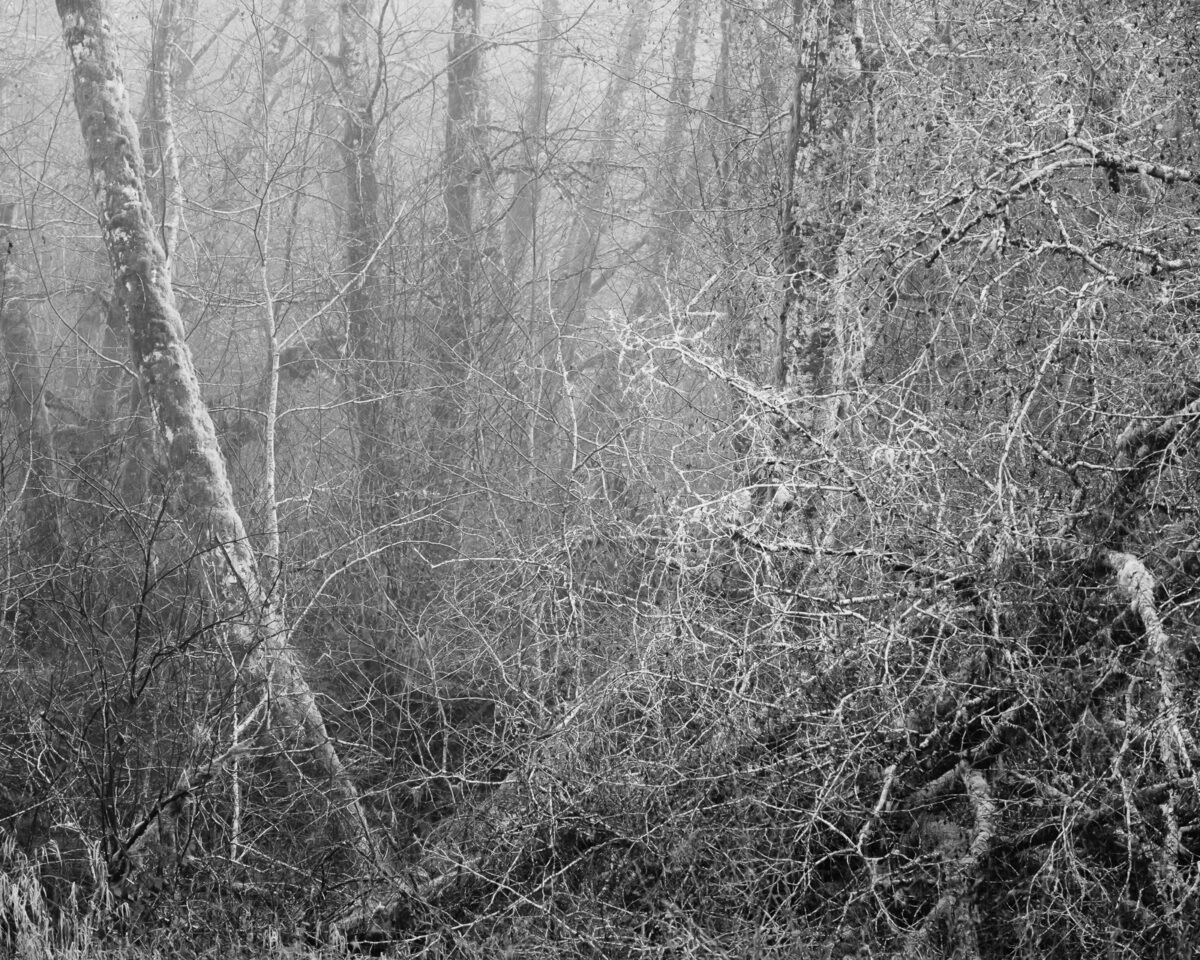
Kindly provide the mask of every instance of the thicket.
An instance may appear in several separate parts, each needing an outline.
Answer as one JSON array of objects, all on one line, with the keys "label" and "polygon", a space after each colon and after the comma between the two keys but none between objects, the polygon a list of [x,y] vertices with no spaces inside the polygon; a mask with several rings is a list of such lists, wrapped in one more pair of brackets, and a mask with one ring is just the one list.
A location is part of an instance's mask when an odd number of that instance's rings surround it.
[{"label": "thicket", "polygon": [[[387,425],[387,457],[363,464],[361,357],[347,355],[340,313],[280,361],[290,414],[280,445],[281,556],[270,558],[307,678],[369,821],[369,868],[330,828],[331,790],[270,718],[270,688],[249,676],[228,628],[239,616],[216,596],[211,555],[198,553],[176,518],[180,478],[152,468],[134,417],[102,431],[78,398],[108,389],[100,363],[80,379],[46,364],[57,477],[47,490],[29,488],[38,456],[24,350],[6,337],[12,421],[4,426],[0,670],[0,944],[17,956],[309,956],[350,951],[433,957],[1187,957],[1199,931],[1196,575],[1200,568],[1195,122],[1195,25],[1184,9],[1112,2],[1051,16],[1039,5],[960,4],[932,25],[905,5],[857,54],[872,76],[791,104],[825,126],[790,152],[769,125],[788,93],[763,94],[767,79],[807,82],[792,37],[755,61],[765,23],[801,28],[768,4],[773,20],[722,19],[732,72],[755,70],[736,107],[707,104],[707,119],[763,122],[760,143],[720,139],[715,172],[697,173],[680,256],[651,283],[627,264],[574,337],[577,367],[530,340],[497,267],[461,403],[466,426],[444,431],[433,324],[436,279],[415,247],[387,247],[392,342],[371,374]],[[256,549],[269,542],[262,480],[261,381],[226,369],[209,390]],[[762,177],[783,183],[783,159],[815,176],[843,165],[873,174],[806,208],[820,222],[784,215]],[[781,306],[833,318],[826,395],[805,381],[821,326],[778,329]],[[252,270],[200,257],[179,272],[228,269],[248,289]],[[54,524],[36,525],[49,495],[59,498]],[[295,296],[310,311],[325,302],[324,288]],[[841,97],[875,115],[850,124]]]}]

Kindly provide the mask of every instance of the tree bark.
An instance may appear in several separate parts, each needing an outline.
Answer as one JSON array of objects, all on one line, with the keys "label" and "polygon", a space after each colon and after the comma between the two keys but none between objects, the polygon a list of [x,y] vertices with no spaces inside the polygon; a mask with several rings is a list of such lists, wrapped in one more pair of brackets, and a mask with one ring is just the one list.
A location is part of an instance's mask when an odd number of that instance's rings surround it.
[{"label": "tree bark", "polygon": [[643,5],[635,5],[630,12],[621,51],[615,64],[600,109],[600,118],[596,138],[597,147],[588,165],[590,173],[589,182],[580,199],[563,255],[557,266],[553,280],[551,309],[561,342],[563,362],[568,371],[573,367],[576,336],[593,290],[593,274],[606,209],[605,200],[609,189],[611,169],[623,115],[625,97],[632,80],[645,39],[649,9]]},{"label": "tree bark", "polygon": [[142,397],[152,415],[159,451],[173,483],[172,507],[210,574],[234,643],[243,651],[250,675],[264,686],[275,730],[288,745],[298,769],[321,780],[330,797],[329,814],[333,835],[363,861],[371,856],[368,828],[358,794],[329,737],[278,605],[268,602],[258,577],[255,557],[237,509],[212,422],[201,395],[147,195],[138,134],[131,112],[103,0],[56,0],[72,65],[74,93],[103,239],[109,255],[116,301],[125,318]]},{"label": "tree bark", "polygon": [[154,172],[147,180],[146,186],[153,203],[160,230],[160,239],[169,269],[175,252],[182,199],[180,176],[173,115],[176,84],[174,58],[175,42],[175,0],[162,0],[158,13],[153,19],[153,34],[148,85],[143,105],[144,125],[140,132],[144,159],[148,171]]},{"label": "tree bark", "polygon": [[523,115],[521,126],[522,160],[521,169],[516,178],[513,197],[505,222],[505,261],[510,281],[516,285],[526,259],[532,253],[535,259],[531,267],[532,273],[536,278],[536,228],[540,202],[550,98],[551,65],[557,38],[557,22],[560,16],[558,0],[542,0],[537,45],[530,98]]},{"label": "tree bark", "polygon": [[60,558],[62,542],[57,487],[55,449],[44,393],[45,379],[27,300],[22,296],[20,275],[13,262],[18,245],[11,219],[11,206],[6,206],[0,225],[0,332],[10,381],[8,405],[16,431],[17,446],[28,461],[19,490],[24,516],[24,549],[34,568],[51,568]]},{"label": "tree bark", "polygon": [[452,33],[447,74],[447,111],[445,137],[445,163],[446,253],[442,272],[442,307],[436,345],[439,384],[433,411],[435,429],[431,455],[441,461],[439,472],[452,484],[465,459],[466,396],[463,392],[471,370],[474,327],[474,279],[476,254],[473,248],[473,189],[481,164],[478,135],[480,43],[478,35],[481,7],[480,0],[452,0]]},{"label": "tree bark", "polygon": [[[562,419],[569,424],[568,446],[564,454],[567,472],[572,473],[586,453],[578,427],[577,393],[579,381],[576,352],[590,296],[604,283],[595,281],[593,275],[606,212],[613,160],[622,122],[625,101],[646,36],[649,7],[635,4],[628,15],[621,47],[600,107],[595,149],[588,164],[590,177],[578,201],[564,250],[551,279],[550,326],[540,351],[544,368],[554,372],[541,387],[537,407],[543,424],[554,425],[559,404],[565,401],[566,410]],[[549,436],[542,443],[547,450],[551,448]]]},{"label": "tree bark", "polygon": [[648,238],[647,275],[639,286],[633,302],[633,315],[641,316],[662,308],[665,302],[657,285],[667,283],[677,264],[683,233],[688,221],[685,198],[688,192],[682,183],[691,167],[677,165],[676,158],[688,155],[684,151],[684,138],[690,113],[697,36],[700,17],[699,0],[682,0],[677,10],[677,31],[672,64],[672,77],[668,95],[667,112],[660,153],[662,159],[651,188],[651,230]]},{"label": "tree bark", "polygon": [[385,523],[382,504],[385,494],[389,448],[385,397],[387,393],[386,362],[377,249],[381,238],[378,223],[379,187],[376,172],[377,123],[373,110],[378,86],[371,83],[367,45],[370,34],[371,0],[343,0],[339,7],[340,55],[344,91],[340,102],[345,116],[340,148],[345,171],[346,207],[345,217],[346,269],[352,281],[344,299],[349,321],[347,351],[352,367],[353,417],[366,514],[375,527]]},{"label": "tree bark", "polygon": [[832,0],[807,7],[796,0],[793,19],[798,58],[786,154],[781,222],[781,270],[784,285],[775,376],[777,386],[795,385],[812,402],[811,428],[819,435],[829,436],[837,422],[838,394],[844,385],[848,340],[837,294],[847,283],[844,242],[849,230],[855,190],[847,152],[855,138],[858,116],[856,96],[864,76],[862,37],[853,0]]}]

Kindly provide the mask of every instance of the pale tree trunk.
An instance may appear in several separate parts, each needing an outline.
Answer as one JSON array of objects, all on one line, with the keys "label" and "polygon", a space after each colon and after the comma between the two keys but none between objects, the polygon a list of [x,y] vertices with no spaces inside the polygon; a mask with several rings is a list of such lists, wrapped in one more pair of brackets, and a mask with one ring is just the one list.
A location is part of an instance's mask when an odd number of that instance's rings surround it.
[{"label": "pale tree trunk", "polygon": [[[194,5],[190,0],[163,0],[151,17],[152,37],[147,81],[137,123],[143,163],[147,172],[145,185],[159,230],[159,239],[171,271],[175,252],[182,206],[182,191],[174,122],[175,94],[183,89],[195,61],[181,51],[179,22],[191,19]],[[99,316],[103,334],[90,414],[89,439],[92,450],[88,461],[106,476],[113,467],[118,473],[118,488],[123,505],[135,512],[145,504],[149,491],[147,472],[152,468],[152,427],[135,385],[123,399],[118,396],[124,379],[128,337],[124,318],[116,298],[99,293],[89,309]],[[92,518],[98,522],[101,516],[92,510]]]},{"label": "pale tree trunk", "polygon": [[6,203],[0,213],[0,301],[0,337],[9,374],[8,406],[15,431],[18,449],[25,461],[25,469],[19,480],[18,490],[24,517],[24,552],[30,561],[29,568],[50,569],[60,560],[62,545],[54,446],[51,424],[45,401],[45,376],[18,266],[13,262],[20,245],[13,220],[13,205]]},{"label": "pale tree trunk", "polygon": [[452,32],[447,73],[447,110],[445,134],[445,183],[443,195],[446,211],[446,251],[441,268],[441,315],[435,344],[438,385],[433,408],[434,430],[431,451],[445,486],[454,486],[466,463],[467,398],[465,389],[471,371],[475,316],[474,187],[482,161],[479,139],[480,0],[452,0]]},{"label": "pale tree trunk", "polygon": [[358,794],[331,741],[277,604],[268,602],[257,575],[256,560],[237,510],[211,419],[201,395],[148,200],[138,135],[129,106],[105,7],[101,0],[56,0],[73,69],[74,95],[99,215],[100,228],[109,257],[117,303],[127,322],[133,361],[144,401],[153,417],[159,454],[173,481],[171,506],[208,570],[234,644],[243,652],[250,675],[265,687],[274,732],[287,744],[298,770],[318,779],[328,796],[331,831],[357,859],[365,861],[371,856],[368,827]]},{"label": "pale tree trunk", "polygon": [[[173,265],[182,205],[182,191],[173,115],[176,85],[176,0],[161,0],[159,8],[152,17],[152,37],[149,70],[138,123],[143,163],[147,172],[145,184],[154,218],[159,223],[159,239],[163,249],[168,275],[173,281]],[[125,506],[135,511],[144,506],[152,488],[147,476],[153,465],[153,427],[150,416],[137,391],[131,391],[123,446],[126,452],[120,464],[120,494]],[[119,298],[113,297],[106,324],[106,343],[126,341],[125,321],[119,310]],[[113,432],[122,428],[115,419],[109,419],[104,429]],[[115,371],[101,371],[102,381]]]},{"label": "pale tree trunk", "polygon": [[862,92],[869,80],[863,61],[863,37],[854,0],[832,0],[807,6],[795,0],[793,23],[798,55],[787,148],[781,219],[781,271],[784,285],[775,376],[777,386],[791,385],[810,401],[809,426],[817,437],[829,437],[837,425],[843,394],[852,373],[856,322],[847,295],[851,252],[846,245],[859,190],[852,151],[862,117]]}]

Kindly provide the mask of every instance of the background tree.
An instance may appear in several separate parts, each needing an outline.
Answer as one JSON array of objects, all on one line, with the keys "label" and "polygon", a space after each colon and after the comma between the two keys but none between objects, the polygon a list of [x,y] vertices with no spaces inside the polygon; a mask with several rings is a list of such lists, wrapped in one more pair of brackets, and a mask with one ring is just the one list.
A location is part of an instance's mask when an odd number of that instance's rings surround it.
[{"label": "background tree", "polygon": [[17,451],[24,468],[12,486],[23,513],[26,540],[23,551],[29,563],[43,576],[45,570],[57,563],[63,549],[57,477],[57,461],[45,394],[45,375],[27,300],[23,296],[23,281],[18,253],[23,244],[16,221],[15,203],[0,204],[0,337],[9,373],[8,409],[14,426]]},{"label": "background tree", "polygon": [[473,209],[474,181],[478,178],[484,161],[480,140],[481,45],[479,36],[481,4],[474,0],[454,0],[451,11],[452,36],[448,51],[446,83],[445,168],[446,254],[442,272],[442,319],[437,328],[436,354],[439,378],[443,381],[437,393],[433,414],[435,429],[431,439],[431,449],[449,473],[453,491],[453,476],[462,469],[463,449],[467,412],[463,408],[463,391],[472,366],[476,323],[475,298],[476,249]]}]

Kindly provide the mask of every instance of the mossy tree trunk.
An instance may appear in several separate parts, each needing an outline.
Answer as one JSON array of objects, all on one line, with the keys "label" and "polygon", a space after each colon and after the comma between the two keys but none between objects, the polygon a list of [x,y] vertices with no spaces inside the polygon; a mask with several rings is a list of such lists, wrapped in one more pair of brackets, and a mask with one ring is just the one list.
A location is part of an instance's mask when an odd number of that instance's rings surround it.
[{"label": "mossy tree trunk", "polygon": [[331,834],[357,858],[366,861],[370,855],[369,833],[358,794],[333,745],[278,606],[269,600],[260,583],[254,554],[236,506],[211,417],[203,401],[146,190],[143,161],[105,6],[100,0],[56,0],[72,65],[74,93],[104,243],[109,254],[116,304],[125,319],[142,398],[152,415],[158,456],[172,483],[172,507],[209,572],[232,641],[243,651],[250,676],[264,686],[274,731],[288,747],[298,772],[317,781],[327,798]]}]

